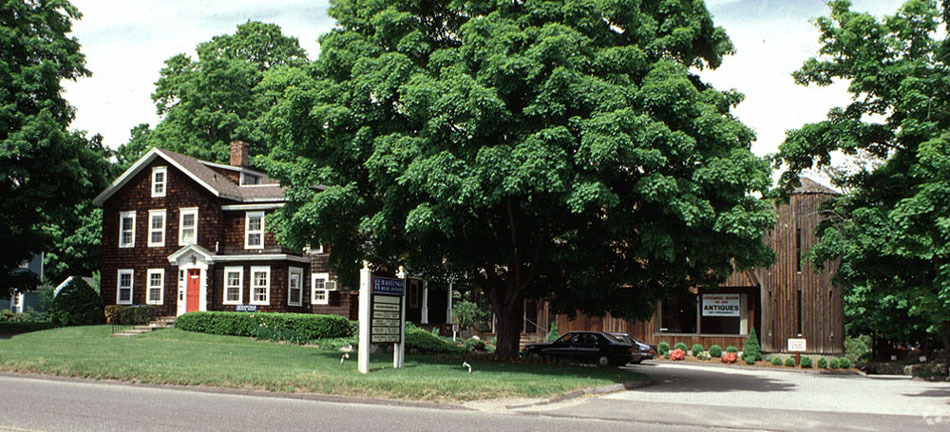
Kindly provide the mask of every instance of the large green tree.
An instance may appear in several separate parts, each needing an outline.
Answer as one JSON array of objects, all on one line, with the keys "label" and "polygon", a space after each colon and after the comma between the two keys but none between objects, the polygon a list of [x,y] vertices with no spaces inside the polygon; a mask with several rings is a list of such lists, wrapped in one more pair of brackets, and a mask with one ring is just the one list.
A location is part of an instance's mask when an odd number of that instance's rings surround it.
[{"label": "large green tree", "polygon": [[271,70],[301,67],[307,64],[306,54],[296,38],[283,35],[279,25],[250,21],[238,26],[235,34],[215,36],[209,41],[196,45],[197,60],[183,53],[167,59],[152,96],[161,119],[153,130],[142,124],[133,129],[131,141],[119,149],[120,163],[135,160],[151,147],[164,148],[202,159],[226,163],[229,158],[230,143],[235,140],[243,140],[253,144],[251,150],[253,155],[267,153],[269,140],[263,137],[257,121],[260,114],[268,109],[273,102],[266,99],[267,91],[257,89]]},{"label": "large green tree", "polygon": [[694,70],[717,67],[734,48],[723,30],[715,26],[702,0],[636,1],[337,1],[328,10],[338,26],[320,39],[321,53],[313,68],[317,79],[290,85],[267,119],[276,141],[268,169],[291,186],[287,204],[274,219],[281,240],[292,244],[333,243],[331,260],[343,272],[354,273],[361,258],[379,264],[405,263],[411,271],[431,278],[449,274],[484,290],[497,317],[498,354],[507,357],[517,354],[523,299],[549,297],[560,310],[636,318],[648,316],[657,297],[687,293],[688,286],[715,284],[734,269],[765,263],[772,257],[760,238],[773,221],[770,206],[753,194],[769,187],[769,166],[748,150],[754,133],[730,115],[730,108],[742,99],[738,93],[718,91],[700,80]]},{"label": "large green tree", "polygon": [[777,159],[788,167],[781,180],[789,187],[795,184],[802,170],[830,165],[832,152],[876,158],[876,163],[862,164],[849,172],[839,172],[834,181],[848,192],[835,200],[827,211],[828,221],[819,230],[820,241],[811,254],[816,264],[842,257],[838,278],[844,289],[848,315],[860,317],[853,328],[887,338],[903,338],[923,328],[935,335],[942,327],[945,346],[950,348],[950,154],[950,70],[948,66],[950,47],[939,24],[947,22],[933,0],[910,0],[894,14],[880,19],[851,10],[848,0],[829,1],[831,16],[817,19],[821,45],[819,56],[808,60],[794,76],[800,84],[827,85],[838,79],[848,82],[852,100],[847,106],[830,110],[827,120],[789,131]]},{"label": "large green tree", "polygon": [[0,4],[0,129],[0,240],[0,287],[8,287],[12,284],[6,279],[15,268],[32,254],[50,250],[57,240],[55,226],[75,217],[75,207],[88,197],[83,191],[94,190],[103,174],[98,171],[103,159],[97,140],[88,140],[79,132],[70,132],[67,128],[73,117],[73,109],[62,96],[61,80],[78,78],[89,74],[78,41],[66,35],[70,32],[71,21],[80,18],[78,10],[66,1],[54,0],[25,1],[21,0],[2,0]]}]

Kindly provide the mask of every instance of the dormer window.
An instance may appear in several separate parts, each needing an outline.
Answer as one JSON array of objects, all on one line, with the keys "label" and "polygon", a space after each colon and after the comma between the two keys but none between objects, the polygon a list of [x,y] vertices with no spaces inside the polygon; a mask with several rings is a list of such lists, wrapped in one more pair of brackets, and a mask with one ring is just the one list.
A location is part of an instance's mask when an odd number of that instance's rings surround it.
[{"label": "dormer window", "polygon": [[167,181],[167,167],[163,166],[152,168],[152,180],[151,195],[153,198],[158,197],[166,197]]},{"label": "dormer window", "polygon": [[247,212],[245,220],[246,220],[245,229],[246,236],[245,249],[263,249],[264,223],[264,211],[255,211],[253,212]]},{"label": "dormer window", "polygon": [[260,184],[260,178],[254,175],[246,173],[242,171],[240,175],[240,185],[255,185]]}]

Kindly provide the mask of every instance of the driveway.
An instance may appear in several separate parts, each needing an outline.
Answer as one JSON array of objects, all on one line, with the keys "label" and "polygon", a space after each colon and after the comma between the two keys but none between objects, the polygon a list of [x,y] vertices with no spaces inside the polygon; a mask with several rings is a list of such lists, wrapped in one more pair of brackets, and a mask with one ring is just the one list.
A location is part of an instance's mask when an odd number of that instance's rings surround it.
[{"label": "driveway", "polygon": [[589,417],[647,424],[691,425],[760,430],[950,430],[950,384],[913,381],[904,377],[824,374],[753,368],[747,369],[664,362],[648,362],[630,369],[650,376],[656,382],[652,386],[551,406],[520,410],[540,415]]}]

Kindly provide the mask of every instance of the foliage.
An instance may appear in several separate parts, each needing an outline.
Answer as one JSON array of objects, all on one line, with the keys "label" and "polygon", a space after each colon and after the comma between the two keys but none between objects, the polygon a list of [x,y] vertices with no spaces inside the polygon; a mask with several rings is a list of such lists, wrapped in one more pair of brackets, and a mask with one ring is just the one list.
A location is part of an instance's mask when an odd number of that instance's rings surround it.
[{"label": "foliage", "polygon": [[846,357],[851,361],[856,362],[864,362],[870,360],[871,350],[871,337],[868,335],[860,335],[853,337],[847,337],[845,340],[845,349]]},{"label": "foliage", "polygon": [[670,346],[668,342],[663,341],[659,343],[657,347],[658,353],[662,355],[666,355],[670,350]]},{"label": "foliage", "polygon": [[671,360],[682,360],[685,358],[686,354],[687,353],[683,350],[678,348],[671,351],[669,355]]},{"label": "foliage", "polygon": [[760,344],[759,343],[754,328],[750,330],[749,335],[745,342],[743,350],[743,355],[752,355],[758,360],[762,360],[762,356]]},{"label": "foliage", "polygon": [[789,131],[775,160],[788,166],[781,183],[792,188],[803,170],[830,166],[833,151],[872,159],[868,163],[851,170],[837,170],[832,180],[846,192],[831,203],[826,221],[818,230],[820,241],[808,255],[817,265],[840,258],[837,279],[842,288],[850,334],[873,334],[890,341],[919,340],[924,332],[944,334],[944,345],[950,348],[950,198],[950,98],[944,96],[950,93],[950,44],[941,26],[950,25],[950,4],[945,3],[942,15],[933,0],[908,0],[894,15],[881,18],[851,11],[849,0],[829,1],[830,16],[817,19],[821,45],[818,57],[810,59],[794,75],[799,84],[827,85],[835,81],[847,81],[852,103],[829,111],[827,120]]},{"label": "foliage", "polygon": [[486,351],[486,346],[485,342],[476,336],[472,336],[464,342],[464,346],[467,351]]},{"label": "foliage", "polygon": [[557,319],[552,320],[550,325],[550,329],[547,336],[547,341],[552,342],[558,339],[560,336],[557,325]]},{"label": "foliage", "polygon": [[718,345],[712,345],[709,349],[709,354],[713,357],[717,358],[721,357],[723,352],[722,348]]},{"label": "foliage", "polygon": [[727,352],[723,354],[721,358],[721,362],[729,364],[734,363],[737,361],[738,354],[735,352],[728,352],[727,350]]},{"label": "foliage", "polygon": [[[77,243],[96,246],[89,250],[74,252],[96,254],[98,250],[94,238],[79,230],[89,222],[78,219],[81,211],[76,209],[100,189],[108,173],[108,153],[97,136],[87,141],[83,132],[67,130],[75,111],[62,96],[61,81],[77,79],[89,75],[78,41],[70,36],[72,21],[80,18],[80,12],[65,0],[34,2],[10,0],[0,3],[0,44],[3,53],[0,60],[0,194],[3,210],[0,214],[0,287],[23,290],[35,288],[36,283],[25,283],[14,270],[34,254]],[[60,265],[52,265],[50,276],[59,277]],[[78,257],[86,265],[92,265],[94,258]],[[57,241],[64,234],[67,238]]]},{"label": "foliage", "polygon": [[847,357],[843,357],[839,359],[838,358],[840,368],[844,369],[848,369],[851,368],[852,364],[851,360]]},{"label": "foliage", "polygon": [[56,326],[51,321],[15,321],[17,320],[6,321],[0,320],[0,334],[16,334],[29,332],[50,329]]},{"label": "foliage", "polygon": [[748,355],[743,355],[743,360],[746,364],[751,365],[755,364],[756,360],[757,361],[755,356],[750,354],[746,354]]},{"label": "foliage", "polygon": [[793,357],[787,357],[784,363],[786,367],[795,367],[796,365],[795,358]]},{"label": "foliage", "polygon": [[19,323],[34,323],[49,322],[49,317],[47,313],[38,312],[29,307],[25,312],[15,313],[7,309],[0,310],[0,322]]},{"label": "foliage", "polygon": [[687,345],[683,342],[678,342],[674,345],[674,349],[679,349],[685,352],[689,349],[688,348]]},{"label": "foliage", "polygon": [[696,343],[698,344],[694,344],[690,349],[690,352],[694,357],[699,355],[700,353],[704,352],[704,347],[700,344]]},{"label": "foliage", "polygon": [[713,357],[707,352],[703,351],[693,355],[700,360],[705,361],[709,360]]},{"label": "foliage", "polygon": [[274,98],[284,86],[292,85],[293,78],[307,62],[306,55],[296,38],[283,35],[279,25],[250,21],[238,26],[234,34],[216,36],[196,46],[197,60],[185,54],[178,54],[166,60],[152,96],[161,120],[151,131],[146,124],[137,126],[132,130],[132,139],[119,149],[119,163],[129,164],[137,159],[151,147],[159,147],[207,160],[223,163],[229,162],[230,143],[239,139],[250,143],[251,156],[267,153],[269,141],[260,129],[259,117],[276,102]]},{"label": "foliage", "polygon": [[338,25],[320,39],[321,53],[312,68],[314,79],[287,88],[266,116],[266,133],[276,139],[266,168],[290,187],[287,202],[271,223],[282,243],[295,248],[308,243],[335,244],[329,259],[337,267],[362,260],[393,265],[403,263],[417,272],[482,287],[497,318],[500,357],[516,356],[524,298],[553,298],[555,310],[635,319],[649,316],[657,299],[721,281],[733,271],[771,262],[772,253],[760,240],[773,221],[770,204],[754,196],[770,186],[768,165],[748,151],[754,133],[729,113],[743,97],[734,91],[720,91],[704,83],[690,68],[716,68],[733,48],[723,29],[716,27],[703,2],[677,2],[675,7],[658,7],[654,2],[425,2],[336,2],[328,11]]},{"label": "foliage", "polygon": [[157,307],[153,305],[107,305],[104,309],[105,320],[107,324],[128,325],[141,325],[149,322],[157,317]]},{"label": "foliage", "polygon": [[817,367],[823,369],[828,367],[828,361],[824,357],[820,357],[817,362]]},{"label": "foliage", "polygon": [[770,363],[774,366],[780,366],[782,365],[782,361],[780,357],[776,356],[774,357],[772,357]]},{"label": "foliage", "polygon": [[[267,336],[272,334],[293,335],[304,342],[319,339],[336,338],[349,336],[350,328],[349,322],[346,318],[335,315],[283,313],[202,312],[191,312],[178,317],[175,322],[175,327],[183,330],[222,335],[247,336],[254,336],[260,334]],[[260,327],[271,330],[259,330]]]},{"label": "foliage", "polygon": [[805,356],[801,356],[800,361],[800,367],[803,368],[811,368],[812,366],[812,361],[811,357]]},{"label": "foliage", "polygon": [[405,340],[406,350],[413,351],[424,354],[458,354],[465,353],[466,349],[455,344],[450,341],[419,328],[407,321],[405,328]]},{"label": "foliage", "polygon": [[67,285],[63,287],[54,299],[49,313],[51,321],[60,326],[67,326],[101,324],[104,320],[103,305],[102,298],[84,281],[80,278],[73,278]]},{"label": "foliage", "polygon": [[823,365],[821,360],[824,360],[822,359],[824,358],[820,359],[818,363],[818,367],[821,368],[827,367],[831,369],[837,369],[840,367],[840,363],[839,359],[835,358],[833,358],[829,361],[827,362],[827,366]]},{"label": "foliage", "polygon": [[348,336],[353,336],[358,337],[359,335],[359,320],[349,321],[349,329],[347,335]]},{"label": "foliage", "polygon": [[727,346],[726,351],[728,353],[738,353],[738,349],[734,346],[730,346]]},{"label": "foliage", "polygon": [[300,345],[306,344],[311,340],[304,333],[293,327],[272,327],[262,323],[254,328],[251,335],[256,339],[262,340],[279,341],[284,341]]},{"label": "foliage", "polygon": [[452,306],[452,316],[454,321],[458,322],[460,330],[466,330],[474,327],[483,319],[491,314],[481,308],[474,302],[467,300],[461,300],[463,301],[454,302]]}]

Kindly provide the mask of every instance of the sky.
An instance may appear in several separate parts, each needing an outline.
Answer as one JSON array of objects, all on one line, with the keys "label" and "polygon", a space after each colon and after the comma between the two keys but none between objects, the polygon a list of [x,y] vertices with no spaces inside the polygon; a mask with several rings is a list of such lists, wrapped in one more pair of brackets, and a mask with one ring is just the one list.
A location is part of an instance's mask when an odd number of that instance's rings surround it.
[{"label": "sky", "polygon": [[[328,1],[324,0],[226,0],[139,0],[118,2],[102,0],[71,0],[84,16],[73,27],[72,35],[80,41],[92,77],[64,82],[65,96],[77,110],[72,128],[101,134],[107,147],[115,148],[128,141],[130,129],[141,123],[156,124],[159,120],[150,96],[165,60],[181,52],[194,56],[194,47],[216,35],[233,33],[238,25],[251,20],[275,23],[288,35],[296,36],[312,60],[319,54],[318,37],[332,28],[333,20],[327,16]],[[823,88],[796,86],[790,74],[808,58],[815,56],[818,48],[818,32],[812,20],[829,12],[824,0],[705,0],[715,23],[724,28],[736,47],[736,55],[726,57],[720,69],[700,72],[702,78],[721,90],[736,89],[747,96],[733,113],[756,132],[758,138],[751,148],[759,156],[775,152],[788,130],[823,119],[830,108],[846,104],[849,100],[844,82]],[[866,11],[878,16],[895,12],[902,0],[852,0],[854,10]]]}]

